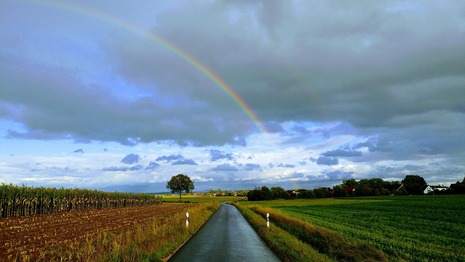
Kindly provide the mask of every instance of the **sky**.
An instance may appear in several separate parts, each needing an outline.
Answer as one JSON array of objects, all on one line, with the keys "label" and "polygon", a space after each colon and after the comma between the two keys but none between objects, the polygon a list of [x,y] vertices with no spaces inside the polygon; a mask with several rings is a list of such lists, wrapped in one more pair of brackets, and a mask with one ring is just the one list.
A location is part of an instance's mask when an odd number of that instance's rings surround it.
[{"label": "sky", "polygon": [[251,189],[261,185],[300,188],[330,187],[348,179],[381,178],[385,180],[401,180],[407,175],[420,175],[430,184],[448,184],[463,180],[465,172],[465,1],[281,1],[277,0],[233,1],[68,1],[0,0],[0,183],[32,186],[84,188],[138,192],[162,192],[169,178],[180,173],[190,176],[198,190],[220,189]]}]

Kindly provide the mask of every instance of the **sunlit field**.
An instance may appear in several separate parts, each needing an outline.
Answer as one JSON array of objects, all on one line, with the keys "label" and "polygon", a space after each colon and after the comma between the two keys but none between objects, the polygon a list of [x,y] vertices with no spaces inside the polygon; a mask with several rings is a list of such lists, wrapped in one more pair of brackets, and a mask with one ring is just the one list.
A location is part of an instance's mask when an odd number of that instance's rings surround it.
[{"label": "sunlit field", "polygon": [[[359,247],[364,245],[380,252],[390,261],[464,261],[465,247],[465,195],[452,195],[448,196],[420,196],[355,198],[335,199],[260,201],[256,202],[241,202],[240,205],[262,216],[263,226],[265,213],[270,213],[271,227],[280,227],[302,241],[308,243],[316,249],[331,259],[358,261],[365,259],[356,255],[346,258],[331,246],[336,245],[340,246],[352,243]],[[309,235],[301,234],[305,230],[310,231]],[[328,239],[328,246],[320,246]],[[316,241],[309,239],[313,237],[320,238]]]}]

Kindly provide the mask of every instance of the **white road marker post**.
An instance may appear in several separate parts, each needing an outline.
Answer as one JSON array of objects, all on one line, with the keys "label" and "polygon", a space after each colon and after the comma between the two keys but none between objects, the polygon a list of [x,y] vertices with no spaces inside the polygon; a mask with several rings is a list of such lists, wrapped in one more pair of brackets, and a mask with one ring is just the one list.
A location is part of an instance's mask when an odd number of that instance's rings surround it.
[{"label": "white road marker post", "polygon": [[267,226],[269,229],[269,214],[268,212],[266,216],[267,218]]},{"label": "white road marker post", "polygon": [[190,213],[186,212],[186,227],[188,227],[189,223],[189,214]]}]

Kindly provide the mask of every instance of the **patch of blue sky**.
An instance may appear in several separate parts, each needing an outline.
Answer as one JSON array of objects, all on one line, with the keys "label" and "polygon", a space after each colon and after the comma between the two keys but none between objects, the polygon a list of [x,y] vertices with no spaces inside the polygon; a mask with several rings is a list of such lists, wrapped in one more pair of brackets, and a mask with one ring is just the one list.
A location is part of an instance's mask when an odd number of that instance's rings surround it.
[{"label": "patch of blue sky", "polygon": [[93,81],[97,81],[97,85],[101,86],[105,88],[116,98],[121,101],[126,102],[133,102],[138,100],[142,98],[152,98],[156,97],[156,94],[148,88],[144,88],[140,86],[127,81],[115,72],[112,69],[107,72],[102,73],[94,75]]},{"label": "patch of blue sky", "polygon": [[0,155],[6,156],[27,155],[33,155],[50,156],[62,154],[71,153],[79,147],[74,144],[71,140],[63,140],[59,141],[55,140],[53,142],[49,141],[39,140],[30,140],[10,138],[1,137],[0,140],[1,147],[0,148]]},{"label": "patch of blue sky", "polygon": [[309,131],[323,128],[324,129],[328,129],[336,126],[340,123],[338,122],[320,122],[300,121],[286,121],[281,124],[283,128],[284,129],[289,132],[293,132],[297,131],[296,129],[304,128],[300,130],[302,131],[306,130]]}]

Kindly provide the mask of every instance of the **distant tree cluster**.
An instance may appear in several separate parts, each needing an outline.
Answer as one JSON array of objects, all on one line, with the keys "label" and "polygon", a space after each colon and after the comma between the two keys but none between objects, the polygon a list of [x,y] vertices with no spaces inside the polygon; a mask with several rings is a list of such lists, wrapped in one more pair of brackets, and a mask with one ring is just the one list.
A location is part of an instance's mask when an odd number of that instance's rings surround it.
[{"label": "distant tree cluster", "polygon": [[404,186],[406,190],[409,194],[416,195],[424,194],[425,189],[428,185],[424,179],[423,177],[415,175],[407,175],[402,182],[403,188]]},{"label": "distant tree cluster", "polygon": [[207,193],[205,193],[206,195],[215,196],[246,196],[249,191],[250,190],[229,190],[215,189],[211,189],[208,191],[208,195]]},{"label": "distant tree cluster", "polygon": [[450,188],[453,193],[458,194],[465,194],[465,176],[462,182],[458,182],[457,180],[457,183],[451,184]]},{"label": "distant tree cluster", "polygon": [[352,196],[379,196],[395,194],[396,195],[418,195],[423,194],[425,189],[428,185],[423,177],[415,175],[408,175],[401,181],[385,181],[380,178],[364,179],[358,181],[354,179],[346,180],[340,185],[334,187],[333,196],[339,197]]},{"label": "distant tree cluster", "polygon": [[247,193],[247,197],[249,201],[255,201],[268,200],[272,200],[273,198],[273,194],[271,190],[267,187],[266,186],[262,186],[261,188],[256,187],[255,189],[250,191]]},{"label": "distant tree cluster", "polygon": [[271,200],[276,199],[292,199],[299,198],[303,199],[331,197],[331,188],[319,188],[312,190],[303,189],[293,190],[289,190],[287,191],[281,187],[271,187],[271,189],[265,186],[260,187],[262,188],[257,187],[253,190],[249,191],[247,195],[249,201]]},{"label": "distant tree cluster", "polygon": [[273,199],[289,199],[290,197],[287,191],[285,190],[281,187],[271,187],[271,191],[273,196]]},{"label": "distant tree cluster", "polygon": [[334,189],[333,195],[337,197],[354,196],[378,196],[394,194],[403,194],[406,192],[398,192],[397,190],[401,187],[402,183],[399,181],[385,181],[379,178],[375,178],[371,179],[363,179],[358,181],[354,179],[346,180],[340,185],[335,186]]},{"label": "distant tree cluster", "polygon": [[[304,189],[288,190],[287,191],[280,187],[273,187],[270,189],[265,186],[258,188],[258,187],[248,193],[247,196],[250,201],[281,199],[291,199],[300,198],[304,199],[315,198],[342,197],[376,196],[391,195],[418,195],[423,194],[428,185],[423,177],[416,175],[408,175],[401,181],[385,181],[381,178],[363,179],[357,181],[354,179],[344,180],[342,184],[334,186],[333,188],[318,188],[311,190]],[[443,194],[465,194],[465,177],[464,180],[451,185],[450,190],[442,191],[438,191],[437,188],[442,186],[431,186],[433,191]]]}]

